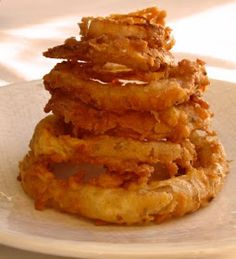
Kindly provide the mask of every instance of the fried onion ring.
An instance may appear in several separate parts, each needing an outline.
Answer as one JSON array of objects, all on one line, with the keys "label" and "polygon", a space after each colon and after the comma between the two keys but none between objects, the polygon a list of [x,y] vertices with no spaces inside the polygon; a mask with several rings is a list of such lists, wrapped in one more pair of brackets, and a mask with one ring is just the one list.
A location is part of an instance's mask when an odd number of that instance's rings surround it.
[{"label": "fried onion ring", "polygon": [[117,82],[138,81],[147,82],[159,80],[165,78],[166,78],[167,69],[163,67],[164,68],[155,72],[142,72],[128,68],[127,66],[111,63],[107,63],[103,66],[96,65],[90,64],[81,64],[80,70],[82,74],[85,73],[87,74],[87,77],[94,78],[100,80],[100,81],[109,83],[110,82]]},{"label": "fried onion ring", "polygon": [[107,166],[113,166],[121,164],[126,167],[147,163],[150,164],[154,164],[158,162],[168,163],[177,160],[190,163],[195,159],[195,151],[194,149],[187,140],[182,142],[181,145],[169,142],[143,142],[131,139],[129,139],[104,135],[98,136],[91,136],[83,139],[71,137],[66,131],[64,123],[60,119],[53,115],[51,115],[42,120],[37,126],[33,137],[31,141],[30,146],[36,156],[44,155],[51,158],[53,162],[64,162],[69,161],[76,162],[82,162],[94,164],[101,164]]},{"label": "fried onion ring", "polygon": [[44,77],[44,84],[47,90],[48,90],[53,94],[54,91],[59,89],[63,92],[81,100],[85,103],[90,104],[100,109],[122,112],[130,109],[138,111],[159,111],[188,100],[192,94],[204,91],[209,82],[206,75],[203,65],[200,61],[194,62],[184,60],[179,63],[178,67],[174,69],[172,73],[174,77],[151,82],[143,84],[129,83],[123,86],[121,83],[103,83],[84,77],[85,76],[80,74],[80,64],[64,62],[56,65],[52,71]]},{"label": "fried onion ring", "polygon": [[192,130],[204,128],[208,125],[211,114],[208,110],[208,106],[202,101],[206,107],[201,106],[197,97],[193,101],[174,107],[169,108],[160,112],[145,112],[127,111],[123,114],[119,114],[96,109],[78,100],[75,101],[69,97],[59,92],[53,94],[45,109],[46,112],[52,111],[55,115],[63,117],[66,123],[70,122],[73,126],[73,131],[75,136],[79,136],[82,132],[97,135],[101,135],[105,134],[109,135],[125,137],[129,137],[140,140],[156,140],[169,139],[172,141],[179,142],[188,137]]},{"label": "fried onion ring", "polygon": [[188,170],[185,175],[161,181],[153,181],[144,186],[140,186],[129,188],[105,188],[90,184],[82,184],[77,179],[75,175],[66,180],[58,179],[50,170],[50,161],[48,153],[38,155],[34,152],[30,152],[20,164],[20,175],[25,192],[29,194],[35,201],[35,205],[37,209],[42,209],[46,207],[52,207],[59,210],[93,219],[97,219],[112,223],[121,224],[137,224],[147,222],[155,221],[159,222],[169,218],[176,217],[195,211],[206,204],[214,198],[221,188],[225,178],[228,167],[223,149],[215,136],[209,136],[195,133],[192,139],[198,151],[198,165]]},{"label": "fried onion ring", "polygon": [[161,48],[150,48],[147,42],[143,40],[130,39],[126,38],[118,37],[115,38],[107,35],[101,35],[103,36],[86,41],[78,41],[74,38],[70,38],[66,40],[64,44],[49,49],[45,52],[43,54],[45,57],[61,59],[74,60],[86,61],[98,65],[103,65],[109,62],[114,63],[121,64],[133,69],[143,71],[158,71],[162,65],[174,65],[174,60],[173,55],[169,52]]},{"label": "fried onion ring", "polygon": [[154,7],[155,8],[149,8],[140,12],[131,13],[126,15],[112,15],[104,18],[102,17],[84,17],[79,25],[80,25],[80,32],[82,40],[83,41],[103,35],[118,36],[126,38],[142,39],[146,40],[151,47],[162,47],[168,50],[174,45],[174,41],[170,34],[172,30],[168,27],[164,27],[165,24],[164,19],[166,15],[165,11],[161,11]]},{"label": "fried onion ring", "polygon": [[64,44],[50,49],[44,53],[44,56],[52,58],[58,58],[70,60],[75,60],[86,61],[91,63],[103,65],[109,62],[125,65],[131,68],[143,71],[158,71],[162,65],[173,65],[174,63],[172,54],[168,50],[173,46],[173,40],[170,36],[171,29],[162,27],[164,15],[166,13],[155,8],[151,8],[138,12],[125,15],[114,15],[104,18],[99,17],[97,18],[88,17],[83,19],[80,25],[82,38],[80,42],[73,38],[67,39]]}]

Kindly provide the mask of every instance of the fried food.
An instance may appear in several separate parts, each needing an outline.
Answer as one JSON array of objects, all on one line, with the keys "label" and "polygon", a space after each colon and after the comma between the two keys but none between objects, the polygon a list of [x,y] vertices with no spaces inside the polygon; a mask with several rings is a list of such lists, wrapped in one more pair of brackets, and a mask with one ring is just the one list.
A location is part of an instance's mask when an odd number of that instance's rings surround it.
[{"label": "fried food", "polygon": [[169,179],[160,181],[151,181],[147,184],[143,186],[138,184],[130,188],[105,188],[90,184],[84,184],[80,182],[80,177],[78,172],[78,179],[75,175],[63,180],[57,178],[50,170],[50,159],[46,153],[39,156],[32,152],[28,154],[20,165],[20,173],[24,191],[34,198],[36,208],[41,209],[48,207],[52,207],[61,211],[81,215],[89,218],[102,220],[106,222],[121,224],[138,224],[146,222],[155,221],[160,222],[168,218],[177,217],[194,211],[205,205],[214,198],[221,188],[225,178],[227,169],[227,164],[223,150],[216,137],[199,134],[195,133],[192,138],[198,152],[198,162],[196,167],[192,167],[183,175]]},{"label": "fried food", "polygon": [[[133,69],[136,69],[142,71],[158,71],[161,66],[174,65],[174,59],[171,53],[162,48],[150,48],[145,40],[138,40],[138,41],[134,38],[124,38],[120,37],[115,39],[111,36],[103,35],[97,38],[85,41],[78,41],[74,38],[70,38],[66,40],[64,44],[50,49],[44,53],[44,57],[56,58],[61,59],[85,61],[96,64],[103,65],[108,62],[112,63],[121,64]],[[123,51],[116,51],[120,49]]]},{"label": "fried food", "polygon": [[142,72],[134,70],[131,69],[126,66],[112,63],[106,63],[105,65],[101,66],[97,65],[85,64],[80,64],[80,74],[83,75],[84,73],[88,76],[84,76],[87,77],[93,78],[104,82],[111,83],[120,82],[122,83],[130,81],[139,82],[139,81],[144,82],[156,81],[165,78],[167,72],[166,68],[164,68],[155,72]]},{"label": "fried food", "polygon": [[156,141],[166,139],[177,142],[187,138],[193,129],[201,129],[207,127],[211,115],[205,102],[199,104],[199,99],[196,97],[194,101],[179,105],[175,107],[171,107],[163,111],[157,112],[138,112],[130,110],[121,114],[102,110],[98,110],[78,100],[71,99],[70,96],[63,95],[59,92],[53,95],[45,108],[46,113],[51,111],[55,114],[63,118],[66,123],[71,123],[73,126],[73,131],[75,136],[90,134],[95,135],[101,135],[105,134],[113,136],[128,137],[140,140],[152,140]]},{"label": "fried food", "polygon": [[168,50],[174,45],[174,41],[170,34],[172,30],[168,27],[164,27],[165,23],[164,19],[166,15],[166,12],[158,9],[154,7],[155,8],[148,8],[141,11],[135,12],[125,15],[112,15],[104,18],[100,17],[95,18],[93,17],[87,17],[83,18],[80,24],[80,32],[83,41],[89,39],[98,37],[102,35],[110,35],[115,37],[119,36],[120,37],[139,39],[146,40],[148,44],[157,47],[163,47]]},{"label": "fried food", "polygon": [[23,188],[35,201],[36,209],[52,208],[96,220],[118,224],[141,224],[149,222],[157,223],[195,211],[212,200],[221,189],[228,169],[228,165],[224,151],[215,133],[210,126],[212,114],[202,96],[209,84],[204,62],[200,60],[192,61],[186,59],[176,62],[170,50],[174,44],[170,28],[165,25],[166,12],[154,7],[123,15],[111,15],[107,17],[84,17],[80,24],[80,40],[70,37],[61,45],[48,49],[43,56],[65,60],[57,65],[44,77],[44,87],[52,95],[44,110],[53,113],[40,121],[35,129],[28,153],[20,164],[20,177]]},{"label": "fried food", "polygon": [[160,161],[166,163],[182,159],[187,162],[193,161],[195,155],[194,148],[186,142],[181,143],[181,145],[165,141],[166,142],[143,142],[131,139],[104,135],[87,137],[82,139],[71,137],[65,130],[64,123],[56,117],[52,115],[47,117],[40,122],[36,128],[30,146],[36,156],[45,155],[53,161],[56,162],[76,161],[94,164],[102,164],[108,166],[113,166],[116,164],[124,164],[127,166],[134,163],[139,164],[145,163],[154,164]]},{"label": "fried food", "polygon": [[146,11],[138,12],[125,15],[114,15],[104,18],[100,17],[96,18],[91,17],[83,18],[80,24],[82,40],[78,41],[74,38],[67,39],[63,45],[52,48],[43,53],[46,57],[57,58],[72,60],[88,61],[97,64],[104,64],[109,62],[126,65],[131,68],[146,71],[150,70],[155,71],[159,69],[162,64],[173,64],[173,57],[171,53],[167,51],[173,46],[174,42],[170,35],[171,30],[167,27],[163,27],[164,23],[165,12],[160,11],[156,8],[148,8]]},{"label": "fried food", "polygon": [[109,111],[118,111],[123,112],[127,110],[146,111],[156,111],[163,110],[174,105],[185,102],[195,93],[200,93],[204,91],[209,82],[202,62],[198,60],[195,62],[184,60],[178,63],[178,67],[174,68],[170,73],[172,77],[149,82],[144,84],[128,83],[124,86],[120,83],[107,83],[103,84],[94,80],[88,78],[84,78],[83,74],[78,73],[80,65],[78,64],[64,62],[56,65],[52,71],[44,77],[44,84],[47,90],[49,90],[52,94],[55,90],[59,90],[64,93],[72,96],[88,104],[91,104],[97,108]]}]

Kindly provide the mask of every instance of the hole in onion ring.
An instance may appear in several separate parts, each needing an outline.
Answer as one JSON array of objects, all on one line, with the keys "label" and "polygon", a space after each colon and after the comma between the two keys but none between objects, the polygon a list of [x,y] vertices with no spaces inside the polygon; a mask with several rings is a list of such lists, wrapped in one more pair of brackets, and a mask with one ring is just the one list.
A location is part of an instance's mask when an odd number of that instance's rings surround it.
[{"label": "hole in onion ring", "polygon": [[53,163],[51,166],[51,170],[57,178],[62,179],[67,179],[72,176],[76,174],[84,174],[83,180],[87,181],[92,178],[97,177],[102,173],[106,172],[105,171],[105,168],[102,166],[95,165],[89,164],[84,164],[64,163]]},{"label": "hole in onion ring", "polygon": [[186,173],[186,169],[174,163],[169,163],[165,164],[163,163],[159,163],[155,164],[153,173],[149,174],[139,175],[134,172],[130,171],[126,172],[118,172],[114,170],[110,170],[102,166],[95,165],[83,163],[79,164],[71,163],[54,163],[50,165],[50,170],[54,173],[55,177],[62,180],[66,180],[70,178],[76,178],[76,181],[86,184],[86,183],[91,184],[102,187],[116,187],[129,188],[131,184],[145,184],[149,183],[153,181],[160,181],[168,179],[172,177],[178,176],[182,175]]}]

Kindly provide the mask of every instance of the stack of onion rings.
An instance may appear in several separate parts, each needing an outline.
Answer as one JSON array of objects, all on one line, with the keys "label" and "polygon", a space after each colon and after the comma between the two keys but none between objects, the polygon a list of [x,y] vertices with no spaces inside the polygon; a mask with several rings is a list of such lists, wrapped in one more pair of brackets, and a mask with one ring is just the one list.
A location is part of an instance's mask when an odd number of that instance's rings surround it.
[{"label": "stack of onion rings", "polygon": [[[192,212],[205,205],[215,197],[223,184],[228,168],[224,151],[216,135],[209,127],[212,114],[207,103],[203,100],[202,95],[209,84],[203,60],[190,61],[185,59],[176,64],[170,50],[174,43],[171,33],[171,29],[165,26],[165,12],[153,7],[125,15],[112,15],[108,17],[84,17],[80,23],[81,37],[80,41],[73,38],[67,39],[64,44],[50,49],[43,54],[47,57],[65,59],[62,63],[57,64],[44,78],[44,86],[52,95],[45,108],[46,113],[52,111],[53,115],[47,116],[37,126],[30,144],[30,151],[20,163],[20,177],[23,188],[35,201],[35,208],[40,209],[50,207],[96,220],[119,224],[140,224],[150,222],[158,222]],[[62,176],[54,169],[63,165],[68,173]],[[80,167],[71,174],[69,167]]]}]

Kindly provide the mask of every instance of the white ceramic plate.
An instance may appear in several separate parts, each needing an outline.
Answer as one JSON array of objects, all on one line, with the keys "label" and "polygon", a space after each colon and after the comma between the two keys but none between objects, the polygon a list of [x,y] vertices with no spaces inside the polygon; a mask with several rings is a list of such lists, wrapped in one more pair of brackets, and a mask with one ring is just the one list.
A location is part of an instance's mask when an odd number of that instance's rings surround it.
[{"label": "white ceramic plate", "polygon": [[[18,172],[18,162],[28,150],[27,146],[32,135],[35,124],[44,116],[43,108],[48,98],[47,92],[43,90],[41,81],[34,81],[0,88],[0,243],[15,247],[38,252],[59,255],[88,258],[162,258],[208,258],[212,256],[216,258],[236,258],[236,174],[235,161],[231,162],[231,170],[224,188],[218,197],[207,207],[195,213],[176,220],[159,225],[140,227],[96,226],[92,223],[83,219],[49,210],[41,212],[34,209],[32,200],[25,195],[16,179]],[[236,86],[227,82],[213,81],[207,96],[216,115],[214,126],[218,131],[228,154],[230,160],[235,159],[236,155]]]}]

